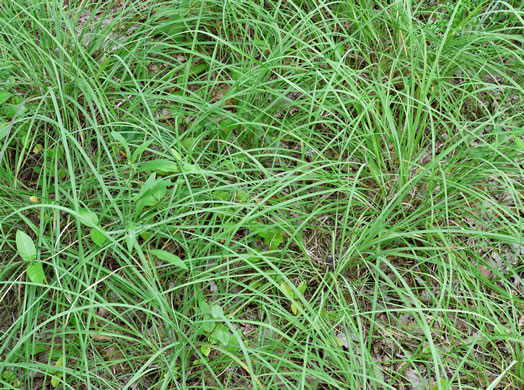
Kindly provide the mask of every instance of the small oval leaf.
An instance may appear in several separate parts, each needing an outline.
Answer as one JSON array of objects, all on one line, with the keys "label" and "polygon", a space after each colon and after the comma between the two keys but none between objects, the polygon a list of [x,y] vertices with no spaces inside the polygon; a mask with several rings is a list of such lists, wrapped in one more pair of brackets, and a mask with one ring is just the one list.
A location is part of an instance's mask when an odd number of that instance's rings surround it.
[{"label": "small oval leaf", "polygon": [[96,245],[101,246],[102,246],[106,239],[106,235],[102,232],[96,229],[97,228],[92,228],[90,231],[90,236],[92,240]]},{"label": "small oval leaf", "polygon": [[98,216],[93,212],[86,208],[83,208],[78,210],[78,212],[80,216],[80,222],[90,227],[93,227],[98,224]]},{"label": "small oval leaf", "polygon": [[165,159],[157,159],[155,160],[148,161],[141,165],[141,171],[155,172],[158,174],[180,173],[180,170],[179,166],[176,162]]},{"label": "small oval leaf", "polygon": [[17,249],[18,253],[23,260],[29,262],[33,261],[36,257],[37,253],[36,248],[31,237],[24,232],[19,229],[16,234],[16,241]]},{"label": "small oval leaf", "polygon": [[298,286],[297,288],[300,293],[301,294],[303,295],[307,288],[307,283],[306,281],[302,281]]},{"label": "small oval leaf", "polygon": [[27,266],[27,275],[31,281],[32,282],[38,284],[43,284],[45,279],[45,276],[42,265],[41,263],[34,263]]},{"label": "small oval leaf", "polygon": [[203,355],[207,357],[207,355],[208,357],[211,351],[210,347],[204,345],[202,346],[201,346],[200,350]]},{"label": "small oval leaf", "polygon": [[222,319],[224,316],[223,310],[221,306],[219,305],[213,305],[211,308],[211,314],[214,319]]},{"label": "small oval leaf", "polygon": [[162,250],[150,250],[147,252],[157,257],[162,260],[166,261],[183,269],[187,270],[188,268],[186,264],[177,256],[169,252]]}]

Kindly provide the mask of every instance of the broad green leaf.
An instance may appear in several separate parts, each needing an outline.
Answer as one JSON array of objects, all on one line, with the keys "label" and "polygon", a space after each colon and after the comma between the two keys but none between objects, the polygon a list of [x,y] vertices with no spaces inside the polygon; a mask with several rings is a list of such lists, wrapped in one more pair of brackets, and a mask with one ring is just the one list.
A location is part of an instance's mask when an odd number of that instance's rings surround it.
[{"label": "broad green leaf", "polygon": [[41,263],[33,263],[29,265],[28,265],[26,270],[27,274],[27,275],[31,281],[32,282],[38,284],[43,284],[45,279],[45,276],[42,265]]},{"label": "broad green leaf", "polygon": [[203,63],[203,64],[196,65],[191,68],[191,73],[195,75],[197,75],[201,73],[208,68],[208,64],[207,63]]},{"label": "broad green leaf", "polygon": [[522,131],[518,131],[514,130],[515,131],[512,131],[513,138],[519,150],[524,150],[524,140],[521,139]]},{"label": "broad green leaf", "polygon": [[23,106],[19,108],[19,104],[6,104],[6,103],[2,106],[0,106],[1,111],[10,119],[12,119],[15,115],[18,110],[18,117],[20,117],[27,111],[27,107]]},{"label": "broad green leaf", "polygon": [[0,139],[4,139],[6,137],[9,127],[9,123],[1,123],[0,126]]},{"label": "broad green leaf", "polygon": [[80,222],[90,227],[93,227],[97,225],[99,220],[98,216],[93,212],[86,208],[81,208],[83,209],[79,209],[78,213],[80,214]]},{"label": "broad green leaf", "polygon": [[256,290],[258,290],[263,284],[264,283],[260,280],[253,280],[249,285],[250,288]]},{"label": "broad green leaf", "polygon": [[157,159],[155,160],[148,161],[142,164],[141,171],[154,172],[158,174],[180,173],[179,165],[175,162],[170,160],[164,159]]},{"label": "broad green leaf", "polygon": [[426,355],[430,355],[431,353],[431,346],[429,344],[425,344],[422,349],[421,352],[421,354]]},{"label": "broad green leaf", "polygon": [[201,330],[208,334],[214,329],[216,324],[214,321],[206,320],[201,323]]},{"label": "broad green leaf", "polygon": [[28,148],[30,144],[32,137],[32,132],[26,129],[24,129],[19,133],[21,134],[17,137],[23,148]]},{"label": "broad green leaf", "polygon": [[300,293],[303,295],[307,288],[307,283],[306,281],[302,281],[298,286],[297,288]]},{"label": "broad green leaf", "polygon": [[[156,22],[155,29],[156,31],[166,33],[169,37],[177,42],[183,42],[183,33],[185,30],[184,18],[183,7],[180,11],[175,14],[169,13],[163,10],[155,11],[155,16]],[[182,33],[182,38],[178,35]]]},{"label": "broad green leaf", "polygon": [[187,265],[177,256],[167,251],[161,250],[150,250],[147,252],[157,257],[162,260],[166,261],[183,269],[188,269]]},{"label": "broad green leaf", "polygon": [[188,137],[181,142],[182,146],[187,150],[185,151],[190,151],[193,147],[195,143],[197,138],[195,137]]},{"label": "broad green leaf", "polygon": [[295,315],[298,315],[302,313],[302,305],[299,303],[293,303],[291,306],[292,313]]},{"label": "broad green leaf", "polygon": [[59,160],[63,158],[64,151],[63,147],[59,146],[55,148],[50,148],[45,151],[46,157],[51,159],[54,158]]},{"label": "broad green leaf", "polygon": [[273,235],[273,236],[270,240],[266,239],[265,238],[265,243],[268,247],[269,245],[270,250],[274,250],[278,249],[279,246],[284,240],[281,232],[279,232]]},{"label": "broad green leaf", "polygon": [[216,340],[222,344],[223,346],[227,346],[229,343],[231,336],[228,328],[224,325],[218,325],[210,336],[211,338]]},{"label": "broad green leaf", "polygon": [[278,249],[279,245],[284,242],[282,234],[278,229],[266,227],[265,228],[263,224],[261,228],[256,229],[257,234],[264,239],[265,245],[269,247],[270,250],[274,250]]},{"label": "broad green leaf", "polygon": [[146,206],[153,206],[158,205],[165,196],[167,192],[167,187],[172,184],[171,181],[162,181],[164,180],[156,182],[154,186],[145,193],[141,200],[143,201]]},{"label": "broad green leaf", "polygon": [[221,306],[216,304],[211,307],[211,314],[214,319],[222,319],[224,316],[223,310]]},{"label": "broad green leaf", "polygon": [[203,171],[198,165],[194,164],[187,163],[183,163],[182,166],[183,171],[186,173],[203,173]]},{"label": "broad green leaf", "polygon": [[[442,378],[440,378],[438,382],[439,382],[439,384],[436,384],[431,387],[431,390],[438,390],[439,388],[446,389],[451,387],[446,379]],[[439,386],[440,383],[440,387]]]},{"label": "broad green leaf", "polygon": [[291,300],[296,298],[296,296],[293,290],[290,286],[285,283],[281,283],[280,286],[287,297],[287,298]]},{"label": "broad green leaf", "polygon": [[251,198],[249,194],[250,193],[244,192],[246,191],[238,190],[240,191],[236,191],[235,196],[236,200],[240,202],[247,202]]},{"label": "broad green leaf", "polygon": [[37,354],[47,351],[48,351],[49,347],[48,344],[37,343],[32,345],[32,353]]},{"label": "broad green leaf", "polygon": [[231,196],[231,191],[217,190],[212,192],[212,195],[216,198],[220,199],[224,201],[229,201]]},{"label": "broad green leaf", "polygon": [[[63,352],[62,350],[57,348],[53,348],[48,352],[50,361],[51,360],[53,360],[57,361],[63,357]],[[51,372],[55,373],[57,371],[55,370],[51,370]]]},{"label": "broad green leaf", "polygon": [[208,357],[211,351],[210,347],[204,345],[202,346],[201,346],[200,350],[203,355],[207,357],[207,355]]},{"label": "broad green leaf", "polygon": [[156,178],[156,174],[152,173],[141,187],[140,192],[132,197],[132,201],[137,201],[144,196],[149,189],[150,189],[158,182]]},{"label": "broad green leaf", "polygon": [[210,308],[209,304],[202,298],[201,300],[200,298],[199,305],[200,313],[207,314],[209,314],[211,309]]},{"label": "broad green leaf", "polygon": [[0,90],[0,104],[2,104],[6,102],[12,95],[12,94],[4,90]]},{"label": "broad green leaf", "polygon": [[144,240],[146,241],[152,237],[154,235],[150,232],[142,232],[141,234],[140,232],[140,237]]},{"label": "broad green leaf", "polygon": [[159,204],[159,203],[164,197],[167,191],[167,187],[173,184],[170,180],[162,179],[156,179],[156,174],[152,173],[142,187],[139,193],[133,197],[133,201],[137,201],[135,211],[135,215],[139,216],[144,207],[149,206],[154,206]]},{"label": "broad green leaf", "polygon": [[133,250],[136,243],[136,233],[137,235],[136,229],[136,225],[135,223],[130,221],[128,224],[126,233],[125,238],[128,250],[131,252]]},{"label": "broad green leaf", "polygon": [[[57,376],[53,376],[51,380],[51,384],[53,388],[57,387],[60,382],[60,380]],[[60,356],[54,365],[59,368],[63,367],[63,365],[64,361],[63,356]],[[56,373],[56,370],[52,370],[55,371]]]},{"label": "broad green leaf", "polygon": [[90,231],[90,236],[92,240],[96,245],[101,246],[102,246],[104,242],[105,242],[107,237],[106,236],[104,233],[95,228],[92,228]]},{"label": "broad green leaf", "polygon": [[252,264],[255,264],[263,260],[263,255],[261,254],[259,255],[253,254],[249,255],[247,255],[245,256],[245,260]]},{"label": "broad green leaf", "polygon": [[29,262],[33,261],[36,257],[37,253],[36,248],[31,237],[24,232],[19,229],[16,234],[16,241],[17,249],[18,253],[23,260]]},{"label": "broad green leaf", "polygon": [[176,149],[172,148],[171,151],[172,154],[176,160],[180,162],[181,160],[182,162],[182,157],[178,151]]}]

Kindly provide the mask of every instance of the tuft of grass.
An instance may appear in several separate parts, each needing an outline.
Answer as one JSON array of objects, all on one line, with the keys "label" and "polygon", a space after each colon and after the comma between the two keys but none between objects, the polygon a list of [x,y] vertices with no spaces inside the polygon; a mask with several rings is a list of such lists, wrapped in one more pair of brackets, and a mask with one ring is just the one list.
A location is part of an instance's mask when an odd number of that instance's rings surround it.
[{"label": "tuft of grass", "polygon": [[522,9],[508,2],[466,1],[435,4],[431,1],[261,1],[43,1],[12,0],[0,4],[0,139],[6,150],[0,163],[0,381],[4,388],[211,389],[435,389],[518,388],[523,385],[523,236]]}]

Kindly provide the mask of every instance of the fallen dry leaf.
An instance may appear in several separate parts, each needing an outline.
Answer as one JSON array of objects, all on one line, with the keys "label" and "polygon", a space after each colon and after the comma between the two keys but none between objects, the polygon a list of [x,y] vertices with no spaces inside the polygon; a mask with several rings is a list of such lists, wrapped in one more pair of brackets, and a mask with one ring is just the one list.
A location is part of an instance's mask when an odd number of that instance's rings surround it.
[{"label": "fallen dry leaf", "polygon": [[110,337],[105,335],[95,334],[90,334],[90,337],[95,341],[99,341],[104,342],[111,341],[114,340]]},{"label": "fallen dry leaf", "polygon": [[480,272],[485,278],[490,279],[491,275],[491,271],[487,267],[483,265],[479,265],[479,270]]}]

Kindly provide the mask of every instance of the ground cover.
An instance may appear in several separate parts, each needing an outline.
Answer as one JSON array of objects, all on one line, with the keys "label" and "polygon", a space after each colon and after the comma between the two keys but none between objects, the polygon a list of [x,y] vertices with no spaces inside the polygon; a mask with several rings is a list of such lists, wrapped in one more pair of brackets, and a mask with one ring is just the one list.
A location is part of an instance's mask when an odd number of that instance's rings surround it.
[{"label": "ground cover", "polygon": [[514,2],[490,1],[219,1],[185,0],[175,1],[11,0],[0,3],[0,204],[0,379],[3,388],[126,389],[522,389],[524,375],[523,340],[523,209],[523,10]]}]

